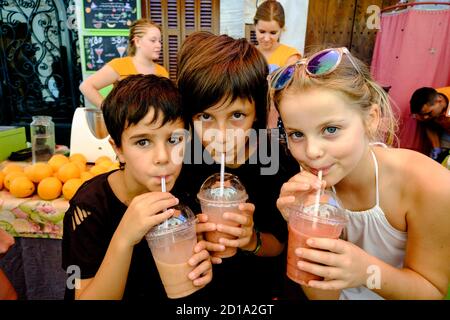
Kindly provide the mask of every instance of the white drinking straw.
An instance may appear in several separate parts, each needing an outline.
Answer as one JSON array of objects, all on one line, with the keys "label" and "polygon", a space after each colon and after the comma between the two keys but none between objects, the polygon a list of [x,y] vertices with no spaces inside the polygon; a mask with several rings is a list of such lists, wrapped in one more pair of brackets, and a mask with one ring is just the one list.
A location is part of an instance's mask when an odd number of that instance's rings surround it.
[{"label": "white drinking straw", "polygon": [[223,151],[221,154],[220,172],[220,196],[223,197],[224,193],[224,181],[225,163],[225,154]]},{"label": "white drinking straw", "polygon": [[[165,176],[162,176],[161,179],[161,190],[162,192],[166,192],[166,183]],[[164,222],[164,227],[167,228],[168,226],[168,220],[167,218]],[[162,210],[164,211],[168,210],[166,209]]]},{"label": "white drinking straw", "polygon": [[161,190],[162,192],[166,192],[166,183],[165,176],[162,176],[161,179]]},{"label": "white drinking straw", "polygon": [[[316,193],[315,199],[314,210],[314,215],[317,216],[319,215],[319,203],[320,199],[321,191],[322,188],[319,188]],[[322,181],[322,170],[319,170],[318,174],[318,178],[321,183]]]}]

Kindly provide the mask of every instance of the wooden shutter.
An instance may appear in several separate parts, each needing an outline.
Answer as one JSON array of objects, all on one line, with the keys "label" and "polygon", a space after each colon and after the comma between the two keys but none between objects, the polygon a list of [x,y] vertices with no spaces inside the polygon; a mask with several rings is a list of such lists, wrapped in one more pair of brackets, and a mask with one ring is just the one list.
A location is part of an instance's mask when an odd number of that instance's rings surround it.
[{"label": "wooden shutter", "polygon": [[201,29],[204,30],[211,30],[212,26],[212,1],[205,0],[201,0],[200,3],[200,21]]},{"label": "wooden shutter", "polygon": [[[149,1],[149,8],[148,8],[151,15],[147,16],[149,18],[156,23],[162,27],[163,25],[163,17],[162,6],[161,1]],[[164,55],[165,49],[164,51],[164,46],[162,46],[160,56],[157,62],[158,64],[166,66],[164,64]],[[143,16],[145,16],[145,12],[143,9]],[[164,40],[164,36],[162,34],[162,40]]]},{"label": "wooden shutter", "polygon": [[177,53],[183,39],[191,33],[198,30],[209,31],[218,35],[219,31],[219,16],[220,0],[142,0],[143,10],[143,17],[147,17],[160,24],[162,31],[162,51],[158,63],[162,65],[169,71],[171,79],[175,79],[176,75]]},{"label": "wooden shutter", "polygon": [[253,24],[245,24],[245,38],[251,43],[255,45],[257,45],[257,42],[255,28]]},{"label": "wooden shutter", "polygon": [[184,39],[185,35],[190,33],[196,30],[196,23],[195,16],[196,18],[195,9],[195,0],[187,0],[185,1],[184,2],[184,26],[183,30],[184,32],[183,37]]}]

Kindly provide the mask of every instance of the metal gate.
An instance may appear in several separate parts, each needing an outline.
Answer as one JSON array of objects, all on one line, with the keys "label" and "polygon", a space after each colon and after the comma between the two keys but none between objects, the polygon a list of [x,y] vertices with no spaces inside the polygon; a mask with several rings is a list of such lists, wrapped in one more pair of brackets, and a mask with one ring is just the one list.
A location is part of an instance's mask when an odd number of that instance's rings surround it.
[{"label": "metal gate", "polygon": [[47,115],[52,116],[56,127],[56,143],[68,145],[70,136],[70,127],[74,110],[83,102],[78,88],[81,78],[81,68],[80,59],[77,48],[78,37],[75,21],[75,9],[74,0],[0,0],[0,125],[16,125],[28,127],[33,115]]}]

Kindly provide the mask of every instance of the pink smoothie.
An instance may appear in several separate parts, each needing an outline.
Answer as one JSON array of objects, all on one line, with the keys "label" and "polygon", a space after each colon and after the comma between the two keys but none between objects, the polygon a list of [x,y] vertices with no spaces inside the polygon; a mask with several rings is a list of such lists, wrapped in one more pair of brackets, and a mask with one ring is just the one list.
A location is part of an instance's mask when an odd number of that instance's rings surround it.
[{"label": "pink smoothie", "polygon": [[168,297],[174,299],[187,296],[200,289],[200,287],[193,286],[193,281],[188,278],[188,274],[194,269],[186,262],[177,264],[173,264],[165,263],[155,258],[155,262]]},{"label": "pink smoothie", "polygon": [[[228,206],[224,207],[214,206],[202,206],[202,212],[208,216],[208,222],[212,222],[217,224],[221,224],[235,227],[239,227],[239,224],[223,218],[223,213],[228,212],[241,213],[237,206]],[[205,237],[207,241],[215,243],[219,243],[219,238],[231,239],[235,239],[237,238],[228,234],[217,231],[206,232]],[[211,253],[213,256],[223,258],[230,257],[235,255],[237,251],[237,247],[226,247],[224,251]]]},{"label": "pink smoothie", "polygon": [[341,234],[344,224],[341,223],[327,224],[323,219],[322,222],[316,221],[314,222],[310,216],[299,215],[294,222],[290,221],[288,228],[289,232],[288,241],[287,264],[287,276],[292,280],[300,284],[306,283],[310,280],[322,280],[323,278],[301,270],[297,266],[297,262],[305,259],[300,258],[295,255],[295,249],[300,247],[307,248],[311,248],[306,244],[306,240],[312,237],[319,237],[337,239]]},{"label": "pink smoothie", "polygon": [[194,286],[192,280],[188,279],[188,274],[194,269],[186,262],[193,256],[193,249],[197,241],[195,234],[193,238],[188,239],[174,243],[167,247],[151,248],[154,259],[159,273],[168,297],[171,298],[178,298],[186,296],[200,289],[200,287]]}]

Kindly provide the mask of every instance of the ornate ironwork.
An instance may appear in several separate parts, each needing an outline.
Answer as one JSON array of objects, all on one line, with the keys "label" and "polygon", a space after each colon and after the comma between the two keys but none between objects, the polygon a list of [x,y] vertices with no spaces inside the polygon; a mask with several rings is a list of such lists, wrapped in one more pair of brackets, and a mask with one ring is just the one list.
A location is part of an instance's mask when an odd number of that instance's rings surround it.
[{"label": "ornate ironwork", "polygon": [[78,37],[75,20],[75,9],[74,0],[0,0],[0,75],[1,79],[0,92],[0,124],[28,124],[33,115],[43,114],[52,116],[56,124],[60,123],[67,126],[71,122],[74,109],[80,105],[81,101],[78,86],[81,80],[81,65],[77,45]]}]

